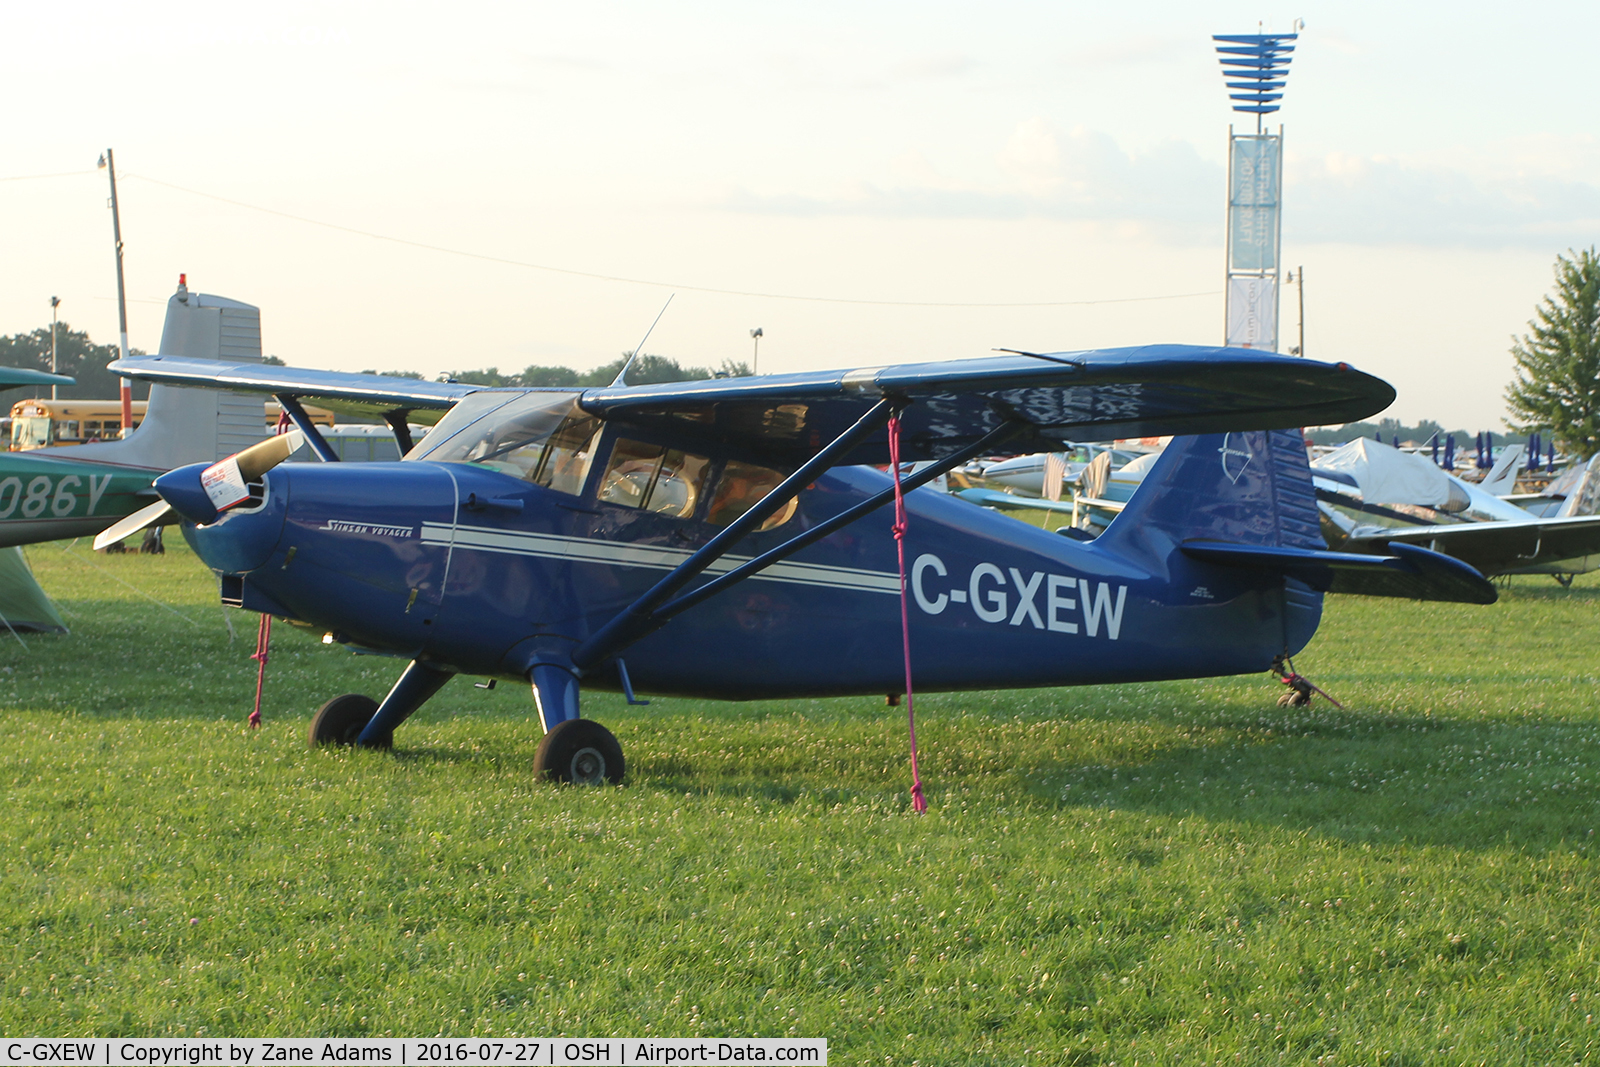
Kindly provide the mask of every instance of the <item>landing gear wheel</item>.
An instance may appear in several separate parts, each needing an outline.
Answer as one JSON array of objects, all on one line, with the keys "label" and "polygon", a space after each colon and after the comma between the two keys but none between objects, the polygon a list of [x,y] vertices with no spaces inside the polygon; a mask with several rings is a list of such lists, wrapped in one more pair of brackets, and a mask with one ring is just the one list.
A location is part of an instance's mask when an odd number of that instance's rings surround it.
[{"label": "landing gear wheel", "polygon": [[621,746],[609,730],[592,720],[572,719],[558,724],[545,734],[538,747],[534,762],[535,773],[540,778],[567,783],[588,785],[621,784],[625,768]]},{"label": "landing gear wheel", "polygon": [[[322,705],[313,716],[308,733],[309,747],[318,748],[327,745],[352,746],[377,709],[377,702],[363,694],[346,694],[334,698]],[[381,747],[390,747],[393,740],[389,738]]]}]

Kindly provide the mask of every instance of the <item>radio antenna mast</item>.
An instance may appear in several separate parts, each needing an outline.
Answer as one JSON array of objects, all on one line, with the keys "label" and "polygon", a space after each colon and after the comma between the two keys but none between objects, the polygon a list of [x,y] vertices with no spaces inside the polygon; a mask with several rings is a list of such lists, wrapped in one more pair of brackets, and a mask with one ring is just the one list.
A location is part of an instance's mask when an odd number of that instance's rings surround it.
[{"label": "radio antenna mast", "polygon": [[675,294],[670,294],[666,302],[639,343],[628,358],[612,383],[612,387],[626,387],[625,377],[627,372],[639,357],[645,343],[667,308]]}]

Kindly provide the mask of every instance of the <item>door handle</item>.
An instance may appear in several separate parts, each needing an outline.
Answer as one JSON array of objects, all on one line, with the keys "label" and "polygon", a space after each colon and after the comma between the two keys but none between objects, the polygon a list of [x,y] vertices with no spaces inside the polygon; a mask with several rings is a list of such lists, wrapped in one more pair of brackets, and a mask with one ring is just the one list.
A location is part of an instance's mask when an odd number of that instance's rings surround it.
[{"label": "door handle", "polygon": [[500,497],[491,497],[479,498],[475,493],[471,493],[463,504],[464,509],[471,511],[482,511],[490,509],[495,509],[519,515],[524,509],[524,501],[516,498]]}]

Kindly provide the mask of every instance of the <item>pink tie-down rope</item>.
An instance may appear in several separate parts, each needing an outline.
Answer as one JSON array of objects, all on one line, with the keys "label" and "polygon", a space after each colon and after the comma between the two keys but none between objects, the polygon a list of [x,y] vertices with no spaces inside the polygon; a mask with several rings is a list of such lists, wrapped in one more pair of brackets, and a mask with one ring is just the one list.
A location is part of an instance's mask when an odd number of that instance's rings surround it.
[{"label": "pink tie-down rope", "polygon": [[927,806],[919,773],[915,727],[909,617],[907,601],[907,574],[905,554],[905,538],[907,530],[907,516],[900,476],[900,418],[897,414],[889,419],[887,426],[891,468],[895,494],[895,520],[893,529],[898,555],[905,683],[905,693],[912,777],[912,808],[919,814],[926,812]]},{"label": "pink tie-down rope", "polygon": [[[256,685],[254,707],[248,718],[249,727],[256,730],[262,723],[261,706],[266,668],[268,662],[272,620],[270,615],[263,613],[259,622],[256,652],[250,657],[258,662],[258,676]],[[286,411],[281,411],[274,435],[285,433],[293,425]]]}]

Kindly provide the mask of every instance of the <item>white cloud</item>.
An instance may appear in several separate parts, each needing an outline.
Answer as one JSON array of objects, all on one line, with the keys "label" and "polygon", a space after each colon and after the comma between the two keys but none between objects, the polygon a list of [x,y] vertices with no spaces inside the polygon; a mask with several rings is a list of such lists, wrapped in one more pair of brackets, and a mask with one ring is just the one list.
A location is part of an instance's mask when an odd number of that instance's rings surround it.
[{"label": "white cloud", "polygon": [[1112,223],[1156,234],[1182,244],[1220,239],[1217,204],[1223,195],[1223,168],[1203,160],[1191,145],[1173,140],[1137,155],[1122,149],[1110,135],[1078,127],[1064,133],[1037,116],[1018,124],[994,160],[994,177],[986,183],[952,179],[940,173],[922,153],[912,151],[897,157],[885,182],[862,182],[827,192],[760,195],[745,191],[729,194],[720,206],[752,212],[807,215],[862,214],[887,217],[986,218],[1034,217]]},{"label": "white cloud", "polygon": [[890,74],[899,79],[912,80],[938,79],[958,77],[970,71],[977,65],[972,56],[959,53],[943,53],[917,57],[903,61],[891,67]]},{"label": "white cloud", "polygon": [[1286,168],[1285,223],[1299,240],[1348,242],[1363,245],[1556,248],[1592,243],[1600,233],[1600,189],[1591,183],[1535,169],[1502,168],[1500,174],[1379,156],[1356,156],[1332,153],[1319,157],[1291,157]]},{"label": "white cloud", "polygon": [[[1124,148],[1111,135],[1079,126],[1063,132],[1041,116],[1018,123],[997,154],[989,181],[956,180],[941,173],[921,151],[903,152],[880,181],[860,181],[830,192],[795,192],[766,197],[743,191],[727,198],[721,206],[745,211],[786,214],[860,214],[886,217],[977,218],[1035,217],[1105,223],[1181,246],[1219,241],[1225,178],[1223,168],[1203,158],[1193,144],[1175,139],[1138,153]],[[1285,236],[1296,241],[1349,243],[1354,245],[1553,249],[1592,244],[1600,237],[1600,187],[1586,179],[1600,167],[1600,141],[1583,136],[1559,139],[1542,138],[1454,163],[1421,157],[1413,159],[1334,152],[1318,155],[1290,154],[1285,173]]]}]

